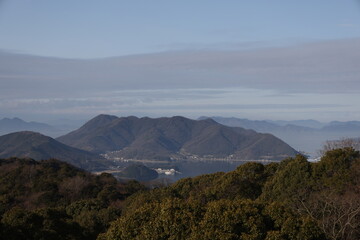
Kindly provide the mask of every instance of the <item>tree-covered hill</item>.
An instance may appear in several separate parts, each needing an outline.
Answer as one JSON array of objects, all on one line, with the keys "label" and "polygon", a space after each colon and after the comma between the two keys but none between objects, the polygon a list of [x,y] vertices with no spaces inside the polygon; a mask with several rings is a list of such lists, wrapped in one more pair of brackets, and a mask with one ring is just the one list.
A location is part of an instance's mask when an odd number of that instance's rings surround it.
[{"label": "tree-covered hill", "polygon": [[263,159],[280,160],[286,157],[294,156],[298,153],[286,143],[270,134],[261,134],[254,131],[241,128],[233,128],[222,125],[210,119],[196,121],[181,116],[157,118],[118,117],[106,115],[99,115],[89,121],[79,129],[58,138],[57,140],[70,146],[95,153],[104,153],[115,151],[117,157],[132,159],[168,160],[173,158],[182,159],[190,156],[194,156],[202,158],[212,157],[219,158],[231,158],[245,160],[256,160]]},{"label": "tree-covered hill", "polygon": [[89,170],[94,170],[107,168],[111,163],[97,154],[92,153],[79,149],[71,147],[61,143],[50,137],[34,132],[26,131],[7,134],[0,137],[0,158],[18,157],[23,158],[31,158],[37,160],[41,160],[53,158],[59,159],[84,169]]},{"label": "tree-covered hill", "polygon": [[120,184],[111,174],[94,175],[57,160],[38,161],[27,159],[12,158],[0,160],[0,212],[1,216],[0,233],[0,239],[71,239],[95,239],[99,233],[105,231],[111,221],[120,216],[123,202],[126,197],[139,190],[145,189],[142,185],[133,181],[126,184]]},{"label": "tree-covered hill", "polygon": [[300,155],[294,158],[289,158],[281,162],[264,165],[257,163],[248,163],[240,166],[234,171],[227,173],[218,173],[183,179],[169,187],[136,194],[127,199],[123,215],[112,224],[107,233],[99,236],[98,240],[123,239],[230,239],[278,240],[282,239],[311,240],[327,239],[336,240],[360,240],[360,157],[359,152],[349,148],[328,151],[322,158],[320,162],[314,163],[308,162],[306,158]]},{"label": "tree-covered hill", "polygon": [[263,240],[360,240],[360,154],[352,148],[342,148],[327,151],[319,162],[312,163],[300,155],[275,163],[265,165],[258,163],[247,163],[228,173],[218,173],[183,179],[167,187],[159,187],[149,190],[137,182],[120,183],[108,173],[96,176],[57,160],[37,161],[26,159],[8,159],[0,161],[0,204],[1,208],[0,239],[96,239],[100,240],[133,239],[189,239],[228,240],[232,239]]}]

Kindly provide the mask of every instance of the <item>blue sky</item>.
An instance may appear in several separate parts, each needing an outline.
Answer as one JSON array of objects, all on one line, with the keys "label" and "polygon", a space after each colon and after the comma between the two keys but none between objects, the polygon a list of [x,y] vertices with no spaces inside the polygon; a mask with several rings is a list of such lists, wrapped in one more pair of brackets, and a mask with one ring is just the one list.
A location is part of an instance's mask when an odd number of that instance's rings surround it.
[{"label": "blue sky", "polygon": [[320,0],[312,1],[278,0],[272,1],[258,0],[248,1],[228,0],[224,1],[204,0],[191,1],[187,0],[178,1],[160,0],[151,1],[143,0],[126,1],[112,0],[101,1],[97,0],[64,0],[60,1],[50,0],[3,0],[0,12],[0,28],[1,32],[0,47],[4,49],[37,55],[76,58],[91,58],[137,54],[178,49],[224,47],[257,44],[269,45],[290,44],[301,42],[360,37],[360,4],[355,0]]},{"label": "blue sky", "polygon": [[312,0],[298,1],[292,0],[214,1],[210,0],[178,1],[60,0],[0,0],[0,117],[18,116],[30,120],[36,120],[65,117],[72,118],[87,118],[100,113],[108,113],[120,116],[132,115],[157,117],[162,116],[182,115],[195,118],[202,115],[214,115],[231,116],[255,119],[282,119],[286,120],[311,118],[323,121],[340,120],[360,120],[360,2],[353,0]]}]

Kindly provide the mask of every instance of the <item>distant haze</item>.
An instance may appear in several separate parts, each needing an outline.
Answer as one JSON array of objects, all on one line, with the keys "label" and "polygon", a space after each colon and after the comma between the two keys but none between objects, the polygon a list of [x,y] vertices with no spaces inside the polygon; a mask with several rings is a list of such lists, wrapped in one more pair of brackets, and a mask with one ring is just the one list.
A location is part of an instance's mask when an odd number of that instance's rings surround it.
[{"label": "distant haze", "polygon": [[19,117],[28,121],[47,121],[59,119],[81,120],[90,118],[100,113],[127,116],[131,115],[156,117],[180,115],[195,118],[203,115],[278,120],[315,119],[327,122],[335,120],[344,121],[360,119],[360,10],[358,1],[348,0],[288,1],[282,0],[273,2],[259,1],[173,1],[106,1],[78,0],[46,1],[0,0],[0,117]]},{"label": "distant haze", "polygon": [[4,52],[0,52],[0,101],[1,117],[16,116],[33,120],[38,116],[75,116],[85,118],[101,113],[107,113],[119,115],[162,116],[183,115],[195,118],[202,115],[216,115],[242,117],[257,119],[315,119],[324,121],[339,120],[355,120],[360,118],[360,39],[320,42],[293,46],[242,51],[217,51],[213,50],[193,51],[179,51],[89,60],[50,58]]}]

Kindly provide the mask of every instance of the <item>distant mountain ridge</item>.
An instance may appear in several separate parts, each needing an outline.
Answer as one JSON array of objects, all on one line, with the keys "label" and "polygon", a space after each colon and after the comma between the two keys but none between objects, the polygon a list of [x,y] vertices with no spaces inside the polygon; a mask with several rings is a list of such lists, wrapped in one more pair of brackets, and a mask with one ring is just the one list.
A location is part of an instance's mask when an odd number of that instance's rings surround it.
[{"label": "distant mountain ridge", "polygon": [[14,117],[16,118],[4,118],[0,120],[0,134],[2,135],[8,133],[27,130],[28,131],[55,131],[54,127],[44,123],[34,122],[27,122],[19,118]]},{"label": "distant mountain ridge", "polygon": [[[241,127],[247,129],[251,129],[261,133],[270,133],[286,142],[299,151],[303,151],[312,156],[316,156],[324,143],[329,140],[335,140],[343,138],[356,138],[360,137],[360,121],[350,121],[346,122],[334,121],[327,123],[321,122],[314,120],[302,120],[286,121],[280,120],[276,121],[268,120],[252,120],[241,118],[212,117],[210,118],[221,124],[232,127]],[[4,118],[0,120],[0,135],[22,131],[30,131],[39,132],[47,136],[56,137],[63,135],[78,127],[83,121],[74,122],[66,119],[53,122],[49,125],[44,123],[36,122],[27,122],[19,118]],[[93,119],[93,122],[89,122],[85,125],[88,130],[83,129],[83,132],[87,135],[89,131],[99,132],[98,140],[98,144],[102,145],[99,152],[108,151],[114,151],[111,149],[118,149],[119,144],[118,141],[122,141],[121,146],[128,146],[134,139],[130,136],[128,131],[119,129],[112,133],[108,132],[107,137],[102,137],[103,132],[102,127],[119,118],[118,117],[109,115],[99,115],[103,117]],[[74,146],[81,145],[83,138],[73,141]],[[110,138],[117,134],[120,136],[115,142]],[[200,117],[199,120],[209,119],[210,117]],[[143,140],[138,140],[137,142],[139,146]],[[155,143],[153,145],[155,149],[159,146]],[[85,150],[91,150],[92,146]],[[130,117],[128,118],[136,119],[136,117]],[[92,141],[97,141],[94,137]],[[146,133],[151,136],[153,134]]]},{"label": "distant mountain ridge", "polygon": [[293,125],[303,127],[311,128],[320,129],[327,125],[328,125],[328,123],[320,122],[312,119],[308,119],[306,120],[290,120],[292,121],[278,120],[274,121],[270,120],[264,120],[267,122],[273,123],[279,126]]},{"label": "distant mountain ridge", "polygon": [[42,133],[42,134],[53,137],[57,137],[66,133],[74,129],[74,126],[63,124],[59,125],[56,125],[32,121],[28,122],[16,117],[14,118],[6,118],[0,119],[0,136],[3,135],[10,133],[24,131],[30,131]]},{"label": "distant mountain ridge", "polygon": [[106,160],[95,154],[71,147],[63,144],[51,138],[35,132],[25,131],[12,133],[6,135],[0,136],[0,158],[18,157],[21,158],[31,158],[35,160],[44,160],[53,158],[67,162],[81,168],[90,170],[100,168],[104,168]]},{"label": "distant mountain ridge", "polygon": [[344,122],[338,121],[332,121],[328,123],[325,123],[310,119],[308,120],[299,120],[287,121],[279,120],[275,121],[271,120],[250,120],[245,118],[227,117],[221,117],[215,116],[211,117],[203,116],[198,118],[198,120],[208,119],[212,119],[217,122],[227,126],[242,127],[248,129],[252,129],[256,131],[273,130],[296,129],[294,130],[312,131],[317,130],[322,131],[331,130],[335,131],[346,130],[356,130],[360,129],[360,121],[348,121]]},{"label": "distant mountain ridge", "polygon": [[321,149],[324,143],[329,140],[335,140],[343,138],[353,138],[360,137],[360,121],[351,121],[345,122],[333,121],[329,123],[324,123],[313,120],[278,121],[262,120],[264,121],[253,120],[231,117],[202,117],[198,119],[210,118],[221,124],[232,127],[241,127],[254,130],[263,133],[268,133],[272,134],[288,143],[299,151],[304,151],[313,156],[317,156],[317,151]]},{"label": "distant mountain ridge", "polygon": [[207,117],[203,116],[203,117],[198,118],[199,120],[204,119],[212,119],[217,122],[226,126],[237,127],[241,127],[247,129],[251,129],[260,132],[266,132],[270,133],[272,131],[290,131],[294,130],[299,131],[311,131],[315,129],[307,126],[312,125],[316,125],[307,121],[312,121],[317,122],[313,120],[285,121],[279,121],[257,120],[251,120],[242,118],[228,117]]},{"label": "distant mountain ridge", "polygon": [[339,131],[360,131],[360,121],[352,121],[344,122],[336,121],[332,121],[321,130]]},{"label": "distant mountain ridge", "polygon": [[132,117],[123,117],[119,118],[115,116],[105,115],[99,115],[89,121],[79,129],[56,139],[63,143],[77,148],[96,153],[116,152],[117,157],[133,159],[156,159],[165,160],[183,158],[181,157],[221,158],[247,159],[251,160],[266,159],[279,160],[289,156],[294,156],[297,152],[281,140],[269,134],[259,134],[254,131],[241,128],[235,128],[224,126],[210,119],[197,121],[178,116],[169,118],[158,118],[154,119],[146,117],[142,118]]}]

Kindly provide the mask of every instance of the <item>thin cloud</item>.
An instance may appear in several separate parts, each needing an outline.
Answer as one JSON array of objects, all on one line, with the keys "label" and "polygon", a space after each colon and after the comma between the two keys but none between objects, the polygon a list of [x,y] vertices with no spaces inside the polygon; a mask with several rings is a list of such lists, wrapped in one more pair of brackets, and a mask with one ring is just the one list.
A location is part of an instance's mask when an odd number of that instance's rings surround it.
[{"label": "thin cloud", "polygon": [[[337,104],[341,96],[347,95],[350,100],[360,93],[360,39],[349,39],[312,43],[294,46],[241,50],[224,50],[214,49],[177,51],[89,60],[52,58],[12,53],[0,51],[0,108],[2,112],[26,112],[30,114],[34,110],[44,113],[51,112],[55,114],[66,113],[73,114],[105,112],[111,113],[122,112],[147,113],[152,112],[187,112],[193,114],[205,111],[211,115],[211,109],[217,112],[223,111],[275,109],[297,111],[326,108],[336,112],[336,109],[344,108],[349,109],[343,102]],[[312,103],[303,103],[305,94],[313,94]],[[351,102],[353,109],[359,108],[357,98]],[[289,105],[280,105],[285,101]]]},{"label": "thin cloud", "polygon": [[40,57],[17,54],[0,53],[0,79],[2,87],[1,94],[7,95],[16,93],[28,95],[39,94],[43,96],[58,96],[78,94],[91,94],[97,91],[117,90],[199,88],[207,87],[212,88],[243,87],[247,88],[272,89],[287,92],[356,92],[360,90],[360,71],[360,39],[352,39],[315,43],[282,48],[271,48],[255,50],[239,51],[206,50],[202,51],[180,51],[112,58],[88,60],[77,60]]}]

